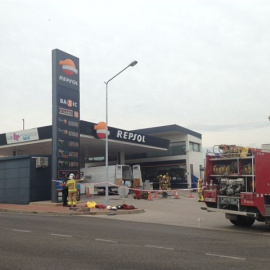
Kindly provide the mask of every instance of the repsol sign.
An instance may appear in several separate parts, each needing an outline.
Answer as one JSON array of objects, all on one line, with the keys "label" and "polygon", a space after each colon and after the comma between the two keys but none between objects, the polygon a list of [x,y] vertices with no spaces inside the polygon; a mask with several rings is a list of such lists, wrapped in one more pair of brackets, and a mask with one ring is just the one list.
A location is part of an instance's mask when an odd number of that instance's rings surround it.
[{"label": "repsol sign", "polygon": [[78,81],[68,78],[64,76],[61,76],[60,74],[59,79],[59,80],[64,81],[64,82],[78,86]]},{"label": "repsol sign", "polygon": [[121,130],[117,130],[116,138],[117,137],[119,139],[130,141],[134,141],[139,143],[143,143],[147,142],[145,140],[145,135],[139,134],[138,134],[131,132]]}]

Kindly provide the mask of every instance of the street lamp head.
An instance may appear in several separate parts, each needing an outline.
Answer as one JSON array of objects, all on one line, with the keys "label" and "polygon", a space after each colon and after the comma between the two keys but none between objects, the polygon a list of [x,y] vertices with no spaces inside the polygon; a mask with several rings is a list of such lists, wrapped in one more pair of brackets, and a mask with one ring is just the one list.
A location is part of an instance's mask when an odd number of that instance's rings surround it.
[{"label": "street lamp head", "polygon": [[138,62],[137,61],[133,61],[130,65],[131,67],[135,66]]}]

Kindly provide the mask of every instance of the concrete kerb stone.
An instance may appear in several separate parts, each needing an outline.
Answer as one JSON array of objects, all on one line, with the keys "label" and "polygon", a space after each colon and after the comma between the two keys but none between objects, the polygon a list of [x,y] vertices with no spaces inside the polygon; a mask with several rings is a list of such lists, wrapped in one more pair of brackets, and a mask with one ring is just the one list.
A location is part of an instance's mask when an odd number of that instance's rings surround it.
[{"label": "concrete kerb stone", "polygon": [[66,212],[56,211],[49,211],[51,210],[45,211],[44,210],[40,211],[39,209],[34,210],[26,209],[20,209],[4,208],[0,208],[0,212],[22,213],[32,214],[51,215],[61,216],[86,215],[115,215],[132,214],[136,214],[145,212],[145,210],[143,209],[122,210],[115,210],[117,211],[104,209],[98,211],[95,209],[84,210],[79,208],[75,210],[70,210],[69,212],[65,211]]},{"label": "concrete kerb stone", "polygon": [[[136,214],[145,212],[145,210],[137,208],[133,209],[126,209],[124,210],[120,209],[114,210],[95,208],[90,208],[86,207],[87,201],[99,201],[99,203],[105,199],[101,198],[91,198],[92,200],[87,199],[83,198],[83,199],[79,201],[77,207],[73,208],[65,207],[62,206],[62,203],[54,203],[50,201],[36,202],[32,202],[28,205],[12,204],[0,204],[0,212],[24,213],[32,214],[53,215],[60,216],[67,215],[65,216],[84,215],[117,215],[132,214]],[[121,198],[116,200],[122,200]]]},{"label": "concrete kerb stone", "polygon": [[74,213],[69,213],[53,212],[49,211],[45,212],[36,211],[24,209],[25,210],[19,209],[2,209],[4,208],[0,209],[0,212],[18,213],[21,214],[33,214],[40,215],[38,214],[45,215],[74,215]]}]

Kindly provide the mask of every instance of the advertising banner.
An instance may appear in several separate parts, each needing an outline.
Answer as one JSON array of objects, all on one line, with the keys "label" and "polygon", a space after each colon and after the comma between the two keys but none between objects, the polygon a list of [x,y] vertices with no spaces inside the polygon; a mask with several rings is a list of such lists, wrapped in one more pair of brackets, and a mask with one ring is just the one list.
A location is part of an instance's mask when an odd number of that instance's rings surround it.
[{"label": "advertising banner", "polygon": [[24,130],[22,131],[18,131],[14,132],[6,133],[6,136],[7,144],[12,144],[24,142],[30,141],[39,140],[38,132],[37,128],[33,128],[33,129]]},{"label": "advertising banner", "polygon": [[[56,49],[52,53],[52,67],[53,72],[52,77],[53,84],[52,93],[52,107],[53,129],[53,154],[52,175],[54,180],[62,180],[67,179],[70,173],[72,173],[79,178],[80,174],[80,94],[79,71],[79,59],[76,57]],[[53,185],[52,192],[52,200],[55,201],[58,197],[54,192],[55,187]]]}]

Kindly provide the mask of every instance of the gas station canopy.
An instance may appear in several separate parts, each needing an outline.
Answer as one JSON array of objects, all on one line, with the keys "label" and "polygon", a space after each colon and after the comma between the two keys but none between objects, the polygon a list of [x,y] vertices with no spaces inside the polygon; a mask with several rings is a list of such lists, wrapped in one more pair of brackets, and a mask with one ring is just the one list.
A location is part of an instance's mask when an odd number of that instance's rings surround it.
[{"label": "gas station canopy", "polygon": [[[0,157],[16,156],[21,155],[52,155],[52,126],[46,126],[34,129],[17,131],[8,133],[0,134]],[[117,153],[122,152],[127,154],[144,153],[153,153],[167,150],[169,145],[169,140],[143,134],[136,133],[115,128],[109,127],[108,147],[109,151],[109,155],[117,155]],[[80,121],[80,154],[81,158],[96,157],[100,157],[105,156],[105,139],[98,139],[94,127],[96,124],[84,121]],[[36,133],[36,135],[31,138],[31,134],[33,134]]]}]

